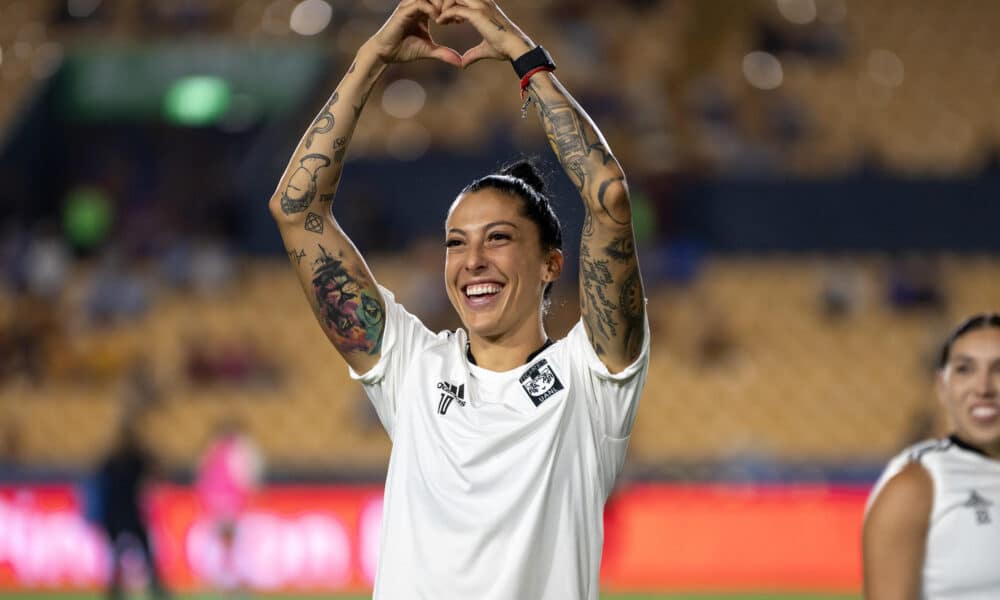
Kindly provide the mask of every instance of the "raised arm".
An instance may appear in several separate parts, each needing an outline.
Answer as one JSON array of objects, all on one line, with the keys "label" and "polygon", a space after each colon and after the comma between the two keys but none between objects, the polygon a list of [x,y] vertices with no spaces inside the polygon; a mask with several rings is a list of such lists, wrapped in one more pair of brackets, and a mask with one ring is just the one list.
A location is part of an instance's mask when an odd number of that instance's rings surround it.
[{"label": "raised arm", "polygon": [[638,357],[643,343],[645,302],[642,282],[635,248],[629,195],[624,173],[598,129],[579,105],[551,73],[538,73],[531,78],[527,92],[536,105],[550,145],[583,199],[585,214],[580,250],[580,292],[581,316],[595,351],[612,373],[622,370]]},{"label": "raised arm", "polygon": [[[583,199],[586,213],[580,248],[580,291],[581,313],[590,341],[598,355],[611,372],[621,371],[638,357],[643,343],[645,305],[643,287],[635,250],[629,194],[623,171],[595,124],[552,73],[540,72],[532,76],[526,92],[537,108],[550,145]],[[439,22],[468,21],[481,33],[484,42],[469,50],[462,58],[465,67],[481,59],[514,60],[536,46],[499,8],[493,0],[445,0]],[[517,88],[516,77],[511,77],[512,94]]]},{"label": "raised arm", "polygon": [[462,65],[456,51],[435,44],[427,32],[428,19],[438,16],[442,0],[404,0],[399,5],[380,30],[362,46],[344,77],[302,137],[270,201],[269,207],[277,223],[288,255],[295,269],[315,315],[327,336],[349,365],[359,372],[367,372],[379,360],[384,326],[384,300],[367,265],[351,241],[339,226],[333,214],[334,200],[350,140],[369,94],[387,64],[432,57],[456,66]]}]

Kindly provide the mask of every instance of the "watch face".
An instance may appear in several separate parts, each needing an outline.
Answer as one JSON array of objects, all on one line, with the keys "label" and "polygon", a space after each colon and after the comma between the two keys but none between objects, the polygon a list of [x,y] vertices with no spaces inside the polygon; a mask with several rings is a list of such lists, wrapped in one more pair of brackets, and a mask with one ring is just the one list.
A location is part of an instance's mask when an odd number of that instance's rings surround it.
[{"label": "watch face", "polygon": [[531,70],[541,67],[545,67],[549,70],[555,70],[556,67],[547,51],[541,45],[536,47],[515,60],[513,64],[518,77],[523,79]]}]

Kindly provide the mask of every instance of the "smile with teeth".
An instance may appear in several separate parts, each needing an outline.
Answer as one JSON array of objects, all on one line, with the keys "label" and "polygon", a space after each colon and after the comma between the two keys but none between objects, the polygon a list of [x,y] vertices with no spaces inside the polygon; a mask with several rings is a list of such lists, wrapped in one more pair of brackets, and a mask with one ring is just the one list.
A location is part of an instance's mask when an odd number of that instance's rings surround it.
[{"label": "smile with teeth", "polygon": [[503,287],[494,283],[485,283],[483,284],[472,284],[466,287],[465,293],[469,298],[480,296],[498,294]]},{"label": "smile with teeth", "polygon": [[973,417],[983,419],[991,419],[1000,415],[1000,407],[992,405],[979,405],[973,407],[970,412]]}]

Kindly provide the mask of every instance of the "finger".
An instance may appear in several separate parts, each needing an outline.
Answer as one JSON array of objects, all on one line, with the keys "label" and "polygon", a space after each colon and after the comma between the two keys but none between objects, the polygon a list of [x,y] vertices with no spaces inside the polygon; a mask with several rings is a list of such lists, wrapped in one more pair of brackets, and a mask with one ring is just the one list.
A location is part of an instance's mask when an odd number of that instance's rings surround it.
[{"label": "finger", "polygon": [[443,14],[456,5],[455,0],[443,0],[441,11],[441,16],[437,20],[437,24],[444,25],[462,23],[466,22],[465,17],[456,16],[452,16],[448,18],[442,18]]},{"label": "finger", "polygon": [[462,67],[466,68],[475,63],[481,60],[492,59],[500,60],[504,57],[492,47],[493,46],[484,40],[476,46],[468,50],[462,55],[461,60]]},{"label": "finger", "polygon": [[432,4],[429,0],[411,0],[400,5],[401,15],[405,20],[410,21],[424,17],[437,18],[440,14],[439,9]]},{"label": "finger", "polygon": [[479,8],[465,6],[460,3],[469,0],[453,0],[455,3],[449,8],[445,10],[438,16],[437,21],[440,25],[450,22],[454,19],[461,19],[470,23],[486,38],[498,27],[495,18],[489,16],[487,12]]},{"label": "finger", "polygon": [[462,22],[471,20],[472,11],[469,9],[453,3],[452,6],[446,9],[444,9],[436,19],[439,24],[444,24],[452,22]]},{"label": "finger", "polygon": [[435,47],[430,51],[429,56],[433,58],[457,67],[464,67],[462,56],[455,50],[449,47],[435,45]]}]

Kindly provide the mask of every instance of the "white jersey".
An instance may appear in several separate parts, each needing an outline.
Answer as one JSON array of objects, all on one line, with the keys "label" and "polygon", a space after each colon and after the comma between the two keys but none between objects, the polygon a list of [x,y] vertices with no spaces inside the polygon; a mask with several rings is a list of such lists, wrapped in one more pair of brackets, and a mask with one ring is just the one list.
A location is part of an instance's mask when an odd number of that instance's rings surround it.
[{"label": "white jersey", "polygon": [[580,322],[565,338],[545,348],[524,365],[508,372],[494,372],[469,364],[465,331],[431,333],[383,288],[386,320],[380,361],[365,375],[350,374],[361,381],[393,443],[386,482],[380,555],[374,589],[375,600],[418,599],[535,600],[598,599],[598,578],[603,542],[603,507],[621,469],[648,365],[649,345],[648,322],[640,359],[620,373],[612,375],[596,356]]},{"label": "white jersey", "polygon": [[919,462],[931,475],[934,491],[922,577],[922,600],[1000,600],[1000,461],[992,459],[952,437],[924,442],[911,447],[892,460],[878,481],[869,499],[869,507],[885,483],[911,462]]}]

